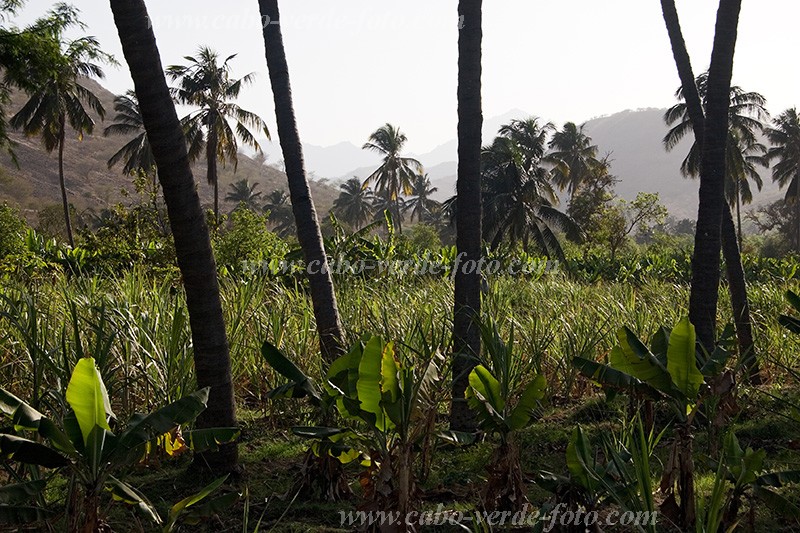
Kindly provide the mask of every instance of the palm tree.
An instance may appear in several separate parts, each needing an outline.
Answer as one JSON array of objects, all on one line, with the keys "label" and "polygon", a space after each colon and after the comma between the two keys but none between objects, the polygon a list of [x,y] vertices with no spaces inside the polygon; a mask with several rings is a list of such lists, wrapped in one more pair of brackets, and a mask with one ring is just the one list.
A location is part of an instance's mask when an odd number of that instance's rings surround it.
[{"label": "palm tree", "polygon": [[[482,91],[482,0],[458,0],[459,28],[458,51],[458,163],[457,194],[461,206],[456,212],[457,225],[456,246],[459,254],[463,254],[463,260],[478,263],[482,255],[481,133],[483,122],[481,97]],[[465,399],[468,377],[480,356],[481,338],[478,321],[481,315],[481,292],[482,274],[477,267],[472,272],[458,267],[455,274],[453,337],[452,400],[449,420],[451,429],[461,431],[474,431],[476,427],[475,413],[470,410]],[[454,208],[454,202],[448,205]]]},{"label": "palm tree", "polygon": [[[74,246],[74,240],[64,170],[64,151],[68,126],[77,132],[79,139],[88,134],[92,134],[95,123],[88,111],[94,111],[102,120],[105,115],[104,107],[97,96],[78,81],[82,78],[105,78],[100,63],[114,64],[113,58],[102,50],[98,41],[93,37],[84,37],[71,41],[63,41],[64,24],[52,24],[50,37],[58,48],[58,55],[50,68],[40,71],[29,99],[11,119],[10,124],[13,128],[22,129],[27,136],[40,136],[47,152],[58,150],[59,180],[67,235],[70,246]],[[60,17],[59,12],[53,11],[51,17]]]},{"label": "palm tree", "polygon": [[[176,256],[184,284],[191,329],[197,387],[211,387],[207,409],[197,419],[198,428],[237,426],[229,349],[222,309],[216,268],[208,228],[191,170],[185,137],[172,100],[144,0],[111,0],[111,6],[125,57],[134,83],[143,121],[152,149],[164,195],[175,245]],[[218,451],[202,454],[195,463],[216,472],[232,472],[237,464],[237,448],[235,444],[221,446]]]},{"label": "palm tree", "polygon": [[275,189],[266,198],[263,207],[264,212],[269,213],[269,221],[277,234],[283,237],[288,236],[292,231],[294,224],[294,218],[290,196],[285,190]]},{"label": "palm tree", "polygon": [[249,180],[243,179],[230,185],[230,189],[225,199],[226,201],[234,203],[237,208],[243,205],[247,209],[254,211],[258,211],[260,207],[259,202],[263,193],[257,190],[259,186],[259,183],[250,184]]},{"label": "palm tree", "polygon": [[217,52],[207,47],[201,47],[195,57],[185,56],[188,65],[175,65],[168,67],[167,74],[174,81],[178,81],[178,87],[173,90],[173,96],[178,103],[199,108],[183,119],[191,160],[195,160],[205,152],[207,167],[207,182],[214,187],[214,207],[215,221],[219,219],[219,206],[218,161],[233,163],[235,172],[238,162],[239,141],[261,153],[262,149],[251,128],[270,139],[270,135],[266,123],[257,115],[240,107],[234,102],[240,95],[242,88],[253,82],[255,74],[251,73],[239,79],[233,79],[229,62],[237,56],[231,55],[221,62]]},{"label": "palm tree", "polygon": [[267,62],[273,93],[277,123],[284,160],[298,238],[306,263],[314,268],[307,269],[313,307],[320,338],[322,356],[329,363],[344,354],[344,337],[326,252],[304,165],[303,154],[294,111],[288,67],[280,24],[280,14],[277,0],[259,0],[261,19],[274,22],[264,25],[263,32]]},{"label": "palm tree", "polygon": [[402,215],[398,200],[401,195],[410,195],[413,191],[413,184],[416,175],[422,172],[422,164],[414,158],[403,157],[400,155],[407,140],[406,136],[397,128],[387,123],[372,134],[362,149],[376,152],[384,156],[381,164],[365,181],[363,185],[365,188],[374,182],[377,193],[385,199],[394,222],[398,228],[398,232],[402,234]]},{"label": "palm tree", "polygon": [[[58,4],[46,17],[38,19],[35,23],[21,30],[15,27],[8,28],[4,27],[0,28],[0,66],[3,70],[3,78],[0,82],[0,147],[8,153],[14,164],[19,165],[13,150],[14,142],[10,139],[7,108],[12,102],[11,95],[14,88],[31,93],[39,88],[38,80],[53,64],[58,63],[61,52],[60,41],[54,37],[56,27],[62,29],[81,24],[78,20],[78,9],[65,4]],[[0,5],[0,21],[6,21],[18,12],[25,2],[24,0],[1,0]]]},{"label": "palm tree", "polygon": [[[741,205],[752,203],[751,179],[761,191],[763,184],[755,166],[766,166],[763,156],[767,148],[757,140],[764,127],[763,121],[767,119],[766,100],[761,94],[754,92],[747,92],[736,86],[732,86],[730,91],[729,128],[726,150],[726,175],[725,184],[726,198],[731,208],[736,209],[738,224],[738,239],[740,248],[742,243]],[[692,121],[685,101],[683,87],[679,87],[675,95],[681,101],[666,112],[664,118],[667,125],[675,125],[666,135],[663,142],[667,150],[672,150],[689,133],[693,131]],[[681,171],[684,176],[697,178],[700,174],[701,154],[699,143],[694,142],[681,166]],[[708,73],[703,73],[696,78],[697,95],[704,101],[706,97],[708,86]]]},{"label": "palm tree", "polygon": [[405,210],[411,212],[410,219],[412,222],[416,215],[418,221],[421,222],[429,220],[432,210],[441,204],[430,197],[438,191],[438,187],[432,187],[430,180],[427,174],[420,174],[415,177],[412,187],[412,191],[409,198],[406,203]]},{"label": "palm tree", "polygon": [[334,201],[333,208],[334,214],[340,219],[354,228],[359,229],[368,222],[370,221],[374,213],[374,203],[375,199],[374,194],[371,189],[363,187],[361,181],[358,177],[352,177],[340,186],[340,193],[338,198]]},{"label": "palm tree", "polygon": [[[723,206],[721,228],[722,249],[725,260],[730,295],[741,359],[749,371],[748,377],[753,384],[758,384],[761,380],[760,371],[755,346],[746,285],[740,250],[735,234],[735,226],[729,209]],[[684,100],[687,104],[687,113],[690,119],[696,143],[702,144],[705,134],[705,113],[703,101],[699,93],[674,0],[661,0],[663,14],[681,83]],[[737,11],[741,6],[725,4],[725,11]],[[715,322],[711,312],[705,312],[705,320]],[[709,289],[708,297],[716,298],[716,294]],[[722,28],[719,34],[723,37],[726,33]],[[692,505],[692,499],[687,496],[686,500]],[[694,291],[702,291],[702,288],[694,287]],[[696,301],[700,300],[705,296],[697,296]],[[711,264],[707,269],[711,275]]]},{"label": "palm tree", "polygon": [[571,218],[557,209],[559,201],[551,182],[551,173],[543,166],[547,134],[554,129],[552,124],[539,125],[538,119],[531,118],[524,120],[516,120],[502,127],[499,135],[492,144],[483,149],[483,176],[484,236],[495,250],[505,238],[521,243],[526,251],[532,241],[545,255],[563,258],[563,251],[554,230],[562,230],[571,240],[580,240],[582,232]]},{"label": "palm tree", "polygon": [[[692,269],[692,278],[690,296],[690,321],[695,326],[699,343],[710,354],[714,349],[720,270],[720,246],[725,254],[733,310],[742,358],[749,354],[750,360],[742,360],[749,366],[751,377],[758,376],[758,371],[753,346],[751,326],[744,274],[730,210],[725,202],[725,179],[731,82],[741,0],[720,0],[705,107],[699,93],[674,0],[661,0],[663,14],[696,141],[701,154],[699,204]],[[661,509],[673,508],[673,516],[685,530],[694,527],[696,515],[693,470],[691,429],[680,428],[679,434],[681,450],[678,459],[678,504],[674,494],[669,494]]]},{"label": "palm tree", "polygon": [[584,182],[590,177],[593,170],[599,163],[597,159],[598,147],[592,144],[592,139],[584,133],[584,125],[578,126],[574,123],[568,122],[564,126],[562,130],[555,132],[548,146],[552,151],[548,156],[548,161],[555,164],[552,176],[553,181],[560,190],[567,190],[572,198]]},{"label": "palm tree", "polygon": [[[786,188],[785,201],[793,203],[800,214],[800,120],[796,108],[791,108],[780,114],[775,120],[773,126],[766,129],[767,137],[772,145],[766,155],[768,162],[777,161],[772,168],[772,179],[779,184],[781,188]],[[796,229],[795,240],[795,249],[800,253],[800,226]]]},{"label": "palm tree", "polygon": [[123,161],[123,174],[130,174],[138,172],[150,173],[155,166],[153,154],[148,140],[135,91],[129,91],[123,95],[117,96],[114,101],[114,109],[116,113],[113,123],[104,130],[104,136],[112,135],[127,136],[135,135],[136,136],[114,154],[108,161],[108,167],[110,168]]}]

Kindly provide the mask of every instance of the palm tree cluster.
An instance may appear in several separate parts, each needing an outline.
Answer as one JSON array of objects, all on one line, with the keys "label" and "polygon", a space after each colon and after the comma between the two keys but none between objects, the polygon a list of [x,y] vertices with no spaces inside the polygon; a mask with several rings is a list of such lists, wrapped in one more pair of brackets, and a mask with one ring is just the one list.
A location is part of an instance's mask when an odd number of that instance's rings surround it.
[{"label": "palm tree cluster", "polygon": [[382,161],[379,167],[362,182],[358,177],[353,177],[340,186],[340,195],[334,203],[333,212],[336,217],[355,228],[360,228],[373,220],[382,218],[387,212],[398,232],[402,234],[402,224],[407,213],[411,222],[416,218],[417,222],[433,224],[440,220],[441,204],[431,197],[439,190],[431,185],[429,176],[425,174],[421,163],[415,159],[401,155],[408,138],[397,127],[387,123],[372,134],[362,149],[382,154]]},{"label": "palm tree cluster", "polygon": [[[415,213],[420,221],[427,206],[433,206],[433,200],[426,197],[437,190],[431,187],[429,180],[423,173],[422,164],[414,158],[404,157],[401,154],[408,138],[398,128],[388,123],[375,131],[362,148],[380,154],[383,158],[379,167],[367,177],[362,186],[371,198],[372,211],[379,214],[388,213],[400,234],[404,215],[409,209],[403,196],[409,196],[419,193],[423,194],[421,201],[419,196],[415,196],[412,219]],[[340,198],[344,204],[340,213],[345,214],[350,210],[346,206],[346,196]],[[342,188],[342,195],[349,195],[349,187],[346,183]],[[373,183],[375,187],[374,193],[366,191]]]},{"label": "palm tree cluster", "polygon": [[353,177],[340,185],[340,194],[334,202],[332,212],[338,219],[354,228],[361,228],[375,220],[382,219],[385,213],[389,214],[398,231],[402,231],[402,221],[408,216],[409,221],[435,225],[446,223],[442,208],[443,204],[431,197],[439,190],[431,184],[428,174],[418,173],[411,178],[409,192],[404,196],[398,194],[394,199],[382,192],[375,192],[368,182],[364,183],[357,177]]},{"label": "palm tree cluster", "polygon": [[[730,207],[736,211],[737,219],[738,240],[740,247],[742,242],[742,227],[741,206],[752,203],[753,197],[751,181],[759,191],[764,187],[757,167],[767,167],[769,163],[766,157],[767,147],[758,140],[765,131],[765,122],[769,119],[764,96],[756,92],[748,92],[737,86],[731,86],[730,91],[729,124],[726,155],[725,197]],[[681,101],[666,112],[664,118],[667,125],[673,126],[666,135],[663,141],[667,150],[673,150],[686,135],[693,133],[693,126],[685,100],[683,88],[677,90],[676,97]],[[694,142],[682,164],[681,171],[685,177],[699,178],[701,165],[701,148]],[[705,108],[708,91],[708,73],[704,72],[697,77],[696,84],[699,96]]]},{"label": "palm tree cluster", "polygon": [[235,204],[233,210],[242,209],[247,209],[254,212],[262,212],[268,215],[269,224],[278,235],[286,237],[294,231],[294,221],[290,197],[286,190],[276,189],[264,196],[258,183],[251,183],[245,178],[230,185],[225,201]]},{"label": "palm tree cluster", "polygon": [[[558,209],[560,202],[558,191],[566,191],[571,198],[579,194],[596,173],[608,170],[608,160],[597,160],[598,149],[582,127],[568,122],[560,132],[551,124],[541,124],[537,117],[514,121],[502,127],[493,142],[481,150],[481,177],[483,224],[483,239],[496,248],[503,242],[520,243],[526,251],[531,246],[549,256],[564,257],[557,235],[562,234],[575,242],[582,238],[581,230],[572,218]],[[363,148],[384,155],[380,166],[362,182],[355,176],[342,185],[340,195],[334,204],[333,212],[342,221],[359,228],[387,211],[399,230],[405,217],[443,229],[454,224],[457,207],[457,196],[440,203],[431,197],[439,190],[432,185],[420,162],[402,155],[407,138],[396,126],[387,123],[373,133]]]},{"label": "palm tree cluster", "polygon": [[[533,117],[523,120],[513,120],[510,124],[502,126],[492,144],[482,149],[482,170],[484,237],[496,249],[504,239],[514,242],[520,242],[526,252],[532,242],[546,256],[564,257],[556,232],[561,231],[571,240],[581,240],[581,230],[569,216],[558,210],[559,200],[556,188],[567,189],[573,194],[580,189],[594,160],[594,154],[584,153],[591,140],[571,123],[561,132],[556,133],[551,144],[558,149],[548,155],[548,135],[556,129],[551,123],[541,125],[538,118]],[[563,133],[577,130],[577,134],[567,141]]]},{"label": "palm tree cluster", "polygon": [[[232,163],[235,171],[237,167],[240,144],[255,149],[257,154],[264,154],[256,135],[260,134],[269,139],[270,135],[266,123],[257,115],[238,106],[235,102],[244,87],[252,83],[256,74],[250,74],[238,79],[232,77],[230,62],[237,56],[233,54],[222,61],[216,51],[202,46],[195,57],[186,56],[187,65],[174,65],[167,68],[166,73],[169,78],[179,84],[170,90],[175,103],[196,108],[181,120],[187,142],[190,161],[194,162],[204,156],[207,167],[207,180],[214,190],[214,216],[217,224],[219,220],[219,188],[218,163]],[[105,130],[105,135],[135,136],[108,160],[109,168],[123,161],[123,172],[127,174],[133,173],[152,174],[155,181],[154,160],[144,127],[136,94],[132,91],[115,98],[115,122]]]}]

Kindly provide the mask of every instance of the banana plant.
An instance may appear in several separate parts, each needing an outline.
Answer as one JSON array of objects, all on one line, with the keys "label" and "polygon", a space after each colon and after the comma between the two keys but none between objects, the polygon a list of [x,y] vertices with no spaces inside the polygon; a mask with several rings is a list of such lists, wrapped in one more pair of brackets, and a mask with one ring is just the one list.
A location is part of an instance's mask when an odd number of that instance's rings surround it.
[{"label": "banana plant", "polygon": [[566,457],[568,475],[562,475],[543,470],[538,474],[537,484],[554,495],[554,502],[547,505],[552,508],[562,504],[574,511],[579,508],[592,512],[609,503],[615,504],[625,511],[648,514],[642,516],[651,517],[633,525],[638,531],[655,533],[657,512],[653,498],[650,462],[655,448],[663,434],[645,433],[641,418],[636,416],[633,424],[626,424],[620,437],[602,437],[602,452],[605,462],[599,461],[580,425],[574,429],[567,448]]},{"label": "banana plant", "polygon": [[415,467],[416,459],[430,447],[435,431],[437,397],[441,384],[442,355],[433,348],[413,359],[396,351],[394,342],[385,342],[381,337],[367,334],[353,346],[349,352],[332,363],[326,373],[326,380],[322,387],[317,386],[284,357],[278,357],[273,351],[267,359],[277,371],[289,379],[289,383],[277,389],[276,394],[292,397],[309,397],[314,404],[332,406],[347,425],[341,428],[316,426],[292,428],[295,434],[326,444],[324,450],[343,461],[351,461],[359,454],[366,469],[360,476],[365,497],[375,509],[390,509],[406,513],[416,492]]},{"label": "banana plant", "polygon": [[[73,487],[78,487],[68,498],[67,515],[70,519],[69,531],[99,532],[104,526],[100,512],[101,497],[105,490],[110,493],[112,500],[133,506],[156,524],[164,523],[144,494],[122,480],[127,470],[141,460],[148,448],[156,444],[177,427],[190,423],[206,408],[209,390],[205,388],[168,405],[148,415],[136,414],[124,425],[119,424],[113,412],[105,385],[93,357],[84,357],[77,362],[68,384],[65,397],[69,410],[60,425],[7,391],[0,388],[0,413],[11,419],[14,433],[0,433],[0,458],[43,469],[62,469]],[[212,428],[183,432],[185,446],[197,452],[212,449],[221,444],[233,441],[240,434],[237,428]],[[13,509],[4,507],[2,517],[12,517]],[[33,439],[24,437],[26,433],[32,434]],[[34,516],[29,512],[18,517]]]},{"label": "banana plant", "polygon": [[[361,455],[360,451],[352,447],[348,439],[353,433],[347,428],[318,427],[292,427],[293,434],[312,441],[306,454],[296,486],[292,490],[292,494],[298,494],[307,499],[336,502],[349,498],[353,494],[345,478],[343,465],[358,459]],[[266,340],[262,345],[261,353],[265,361],[279,374],[286,379],[285,383],[269,391],[266,396],[269,399],[287,398],[306,399],[315,411],[313,417],[318,419],[322,424],[330,424],[335,410],[333,397],[313,379],[307,375],[282,352]]]},{"label": "banana plant", "polygon": [[716,473],[710,496],[705,500],[698,501],[697,532],[732,531],[738,523],[743,499],[758,499],[776,513],[784,517],[800,518],[800,507],[775,490],[790,485],[795,485],[800,482],[800,471],[764,472],[765,450],[742,449],[732,430],[723,439],[723,453],[716,464]]},{"label": "banana plant", "polygon": [[[794,316],[781,314],[779,317],[779,323],[785,328],[795,334],[800,334],[800,319]],[[789,303],[798,315],[800,313],[800,297],[792,291],[787,291],[786,297]]]},{"label": "banana plant", "polygon": [[695,330],[688,318],[684,318],[671,330],[662,327],[655,335],[649,348],[626,326],[617,333],[618,344],[609,353],[607,365],[579,357],[574,357],[573,362],[583,375],[613,390],[627,392],[636,397],[664,401],[673,408],[678,420],[676,429],[677,435],[661,480],[661,489],[666,497],[661,507],[663,513],[686,527],[695,527],[694,467],[692,455],[692,423],[703,400],[713,396],[711,388],[705,384],[706,379],[714,378],[722,373],[731,353],[721,345],[709,356],[698,356]]},{"label": "banana plant", "polygon": [[469,375],[466,396],[469,407],[475,412],[479,426],[485,433],[499,436],[500,444],[495,451],[488,467],[489,474],[484,495],[484,506],[490,511],[515,511],[521,509],[527,502],[518,449],[513,435],[528,425],[546,390],[546,379],[540,375],[534,375],[529,383],[523,383],[530,367],[519,363],[524,360],[514,355],[514,328],[512,324],[509,342],[505,343],[500,337],[495,324],[481,324],[481,332],[488,357],[484,364],[477,365]]}]

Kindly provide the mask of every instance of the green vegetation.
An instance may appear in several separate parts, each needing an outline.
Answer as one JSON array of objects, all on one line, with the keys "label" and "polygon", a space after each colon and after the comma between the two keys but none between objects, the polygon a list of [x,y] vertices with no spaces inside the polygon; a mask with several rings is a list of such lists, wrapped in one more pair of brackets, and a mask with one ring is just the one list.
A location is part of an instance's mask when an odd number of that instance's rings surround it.
[{"label": "green vegetation", "polygon": [[[342,182],[331,211],[317,214],[303,160],[280,24],[267,24],[263,32],[288,190],[246,175],[222,192],[233,209],[220,211],[218,161],[237,168],[240,143],[261,152],[259,136],[269,136],[264,120],[234,103],[255,74],[234,78],[229,63],[208,46],[163,72],[144,0],[110,0],[122,45],[136,89],[114,99],[115,118],[103,133],[120,141],[107,166],[119,166],[134,188],[123,201],[80,212],[69,202],[64,171],[66,127],[90,136],[106,107],[85,84],[113,60],[93,37],[64,38],[84,28],[77,9],[62,3],[27,28],[0,28],[0,147],[11,149],[8,127],[42,138],[46,151],[59,150],[61,205],[40,206],[35,229],[11,205],[0,205],[0,524],[60,531],[316,531],[345,529],[350,511],[428,512],[445,521],[462,514],[541,512],[538,519],[519,529],[547,530],[557,519],[567,532],[601,524],[563,524],[563,517],[639,513],[629,530],[708,532],[800,528],[800,437],[800,296],[800,240],[798,119],[792,108],[770,124],[764,97],[731,84],[735,31],[739,0],[721,0],[711,71],[694,77],[673,1],[661,1],[682,84],[678,104],[667,112],[667,150],[691,133],[696,138],[681,170],[701,181],[699,221],[671,219],[657,194],[642,190],[632,201],[616,197],[611,154],[603,154],[582,126],[568,121],[561,129],[532,116],[509,120],[484,147],[480,143],[481,2],[459,0],[459,194],[441,203],[421,161],[403,155],[408,138],[389,122],[373,132],[363,147],[383,158],[371,175]],[[770,166],[786,197],[748,216],[765,235],[745,235],[741,210],[763,185],[757,168]],[[189,161],[203,159],[214,194],[212,208],[202,205]],[[259,1],[263,20],[280,21],[277,0]],[[12,91],[24,92],[25,102],[5,124]],[[13,14],[21,2],[0,2],[0,21]],[[473,530],[492,531],[492,525],[473,520]],[[180,120],[175,105],[192,108]],[[405,523],[391,530],[421,530]]]}]

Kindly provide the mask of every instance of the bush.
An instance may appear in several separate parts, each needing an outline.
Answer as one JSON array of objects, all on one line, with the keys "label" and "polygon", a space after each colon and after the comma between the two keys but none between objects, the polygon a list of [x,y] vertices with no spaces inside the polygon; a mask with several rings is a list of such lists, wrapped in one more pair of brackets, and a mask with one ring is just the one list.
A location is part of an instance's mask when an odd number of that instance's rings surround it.
[{"label": "bush", "polygon": [[267,216],[260,215],[248,209],[240,208],[231,214],[229,224],[218,232],[214,240],[214,249],[217,263],[221,266],[234,267],[239,266],[244,261],[262,261],[277,257],[282,258],[289,250],[288,245],[279,237],[267,229]]},{"label": "bush", "polygon": [[442,246],[442,242],[439,234],[433,226],[421,223],[413,226],[408,232],[408,241],[414,248],[420,251],[431,250],[439,250]]},{"label": "bush", "polygon": [[24,251],[25,246],[24,237],[28,230],[28,225],[19,215],[17,210],[5,204],[0,205],[0,258],[21,253]]}]

